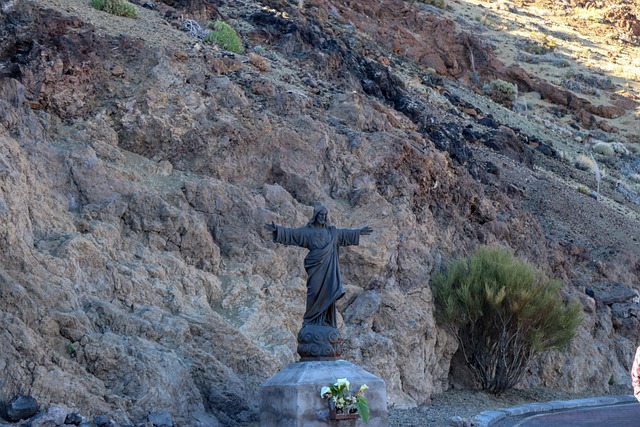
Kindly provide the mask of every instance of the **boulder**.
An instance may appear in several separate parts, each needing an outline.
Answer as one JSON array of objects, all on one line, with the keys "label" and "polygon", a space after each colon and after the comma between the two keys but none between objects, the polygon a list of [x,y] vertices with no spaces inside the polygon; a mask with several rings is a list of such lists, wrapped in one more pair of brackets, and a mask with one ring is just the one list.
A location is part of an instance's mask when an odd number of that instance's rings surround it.
[{"label": "boulder", "polygon": [[34,397],[26,395],[17,395],[8,402],[6,409],[6,414],[9,421],[15,422],[32,417],[38,412],[40,406]]}]

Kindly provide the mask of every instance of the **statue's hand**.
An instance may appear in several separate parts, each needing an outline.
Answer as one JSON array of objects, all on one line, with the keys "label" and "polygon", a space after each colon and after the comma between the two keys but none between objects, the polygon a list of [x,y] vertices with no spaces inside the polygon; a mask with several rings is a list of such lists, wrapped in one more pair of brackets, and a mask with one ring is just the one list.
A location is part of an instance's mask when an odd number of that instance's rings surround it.
[{"label": "statue's hand", "polygon": [[265,228],[269,231],[273,232],[277,230],[277,227],[273,221],[272,222],[271,224],[265,224]]},{"label": "statue's hand", "polygon": [[360,235],[368,235],[372,234],[373,230],[370,226],[366,226],[360,229]]}]

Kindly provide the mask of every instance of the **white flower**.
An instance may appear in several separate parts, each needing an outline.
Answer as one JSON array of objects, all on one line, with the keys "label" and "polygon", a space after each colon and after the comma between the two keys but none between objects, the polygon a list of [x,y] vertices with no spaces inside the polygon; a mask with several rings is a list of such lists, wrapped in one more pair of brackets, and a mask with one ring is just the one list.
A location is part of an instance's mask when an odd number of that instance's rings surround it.
[{"label": "white flower", "polygon": [[321,397],[323,397],[324,398],[326,394],[330,394],[330,387],[325,387],[327,386],[323,387],[322,388],[320,393]]},{"label": "white flower", "polygon": [[363,384],[360,388],[358,393],[360,393],[364,392],[364,390],[368,389],[368,386],[365,384]]},{"label": "white flower", "polygon": [[346,386],[344,387],[348,390],[350,384],[348,380],[345,378],[341,378],[343,379],[337,379],[337,382],[333,385],[338,386]]}]

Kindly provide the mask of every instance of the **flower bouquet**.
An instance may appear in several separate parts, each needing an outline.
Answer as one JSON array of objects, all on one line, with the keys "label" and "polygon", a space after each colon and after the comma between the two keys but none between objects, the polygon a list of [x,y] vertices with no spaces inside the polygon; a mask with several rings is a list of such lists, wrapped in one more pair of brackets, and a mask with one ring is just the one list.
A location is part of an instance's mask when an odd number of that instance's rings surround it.
[{"label": "flower bouquet", "polygon": [[326,387],[322,387],[320,394],[322,398],[329,398],[330,419],[347,419],[360,417],[366,423],[368,423],[369,417],[369,407],[364,395],[364,391],[368,388],[365,384],[359,388],[358,392],[354,395],[349,394],[349,381],[345,378],[337,380],[333,385]]}]

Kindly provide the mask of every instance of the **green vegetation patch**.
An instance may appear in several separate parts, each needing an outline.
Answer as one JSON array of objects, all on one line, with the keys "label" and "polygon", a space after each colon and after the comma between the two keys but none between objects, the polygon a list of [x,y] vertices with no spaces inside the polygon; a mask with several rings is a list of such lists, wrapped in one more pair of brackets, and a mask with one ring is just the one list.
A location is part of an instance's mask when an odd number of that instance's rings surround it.
[{"label": "green vegetation patch", "polygon": [[458,339],[460,350],[475,378],[484,390],[497,395],[514,386],[526,371],[529,360],[535,353],[552,348],[564,348],[572,340],[581,321],[581,307],[577,301],[566,301],[560,292],[562,285],[560,281],[551,279],[529,264],[514,258],[509,250],[502,248],[482,247],[467,258],[456,261],[449,265],[446,272],[433,275],[432,288],[436,300],[438,320],[451,329]]},{"label": "green vegetation patch", "polygon": [[213,30],[205,36],[204,40],[210,42],[215,43],[223,49],[235,53],[240,54],[244,52],[244,49],[242,41],[235,30],[228,24],[219,20],[214,22],[210,22],[207,26]]},{"label": "green vegetation patch", "polygon": [[539,55],[543,55],[554,51],[557,46],[555,42],[546,35],[541,33],[531,33],[531,40],[523,45],[522,48],[525,52],[532,54]]},{"label": "green vegetation patch", "polygon": [[518,93],[517,86],[509,82],[504,81],[500,79],[498,79],[486,84],[482,86],[484,91],[492,100],[509,108],[511,107],[517,98]]},{"label": "green vegetation patch", "polygon": [[441,9],[446,10],[447,7],[446,0],[411,0],[411,2],[415,4],[416,3],[426,4]]},{"label": "green vegetation patch", "polygon": [[445,0],[424,0],[421,2],[431,5],[440,9],[444,9],[446,8],[446,4]]},{"label": "green vegetation patch", "polygon": [[586,186],[582,184],[579,184],[577,187],[577,191],[582,194],[587,195],[591,194],[590,193],[590,189]]},{"label": "green vegetation patch", "polygon": [[98,10],[104,11],[114,15],[128,17],[133,18],[137,17],[137,10],[135,6],[125,0],[91,0],[90,3],[91,6]]}]

